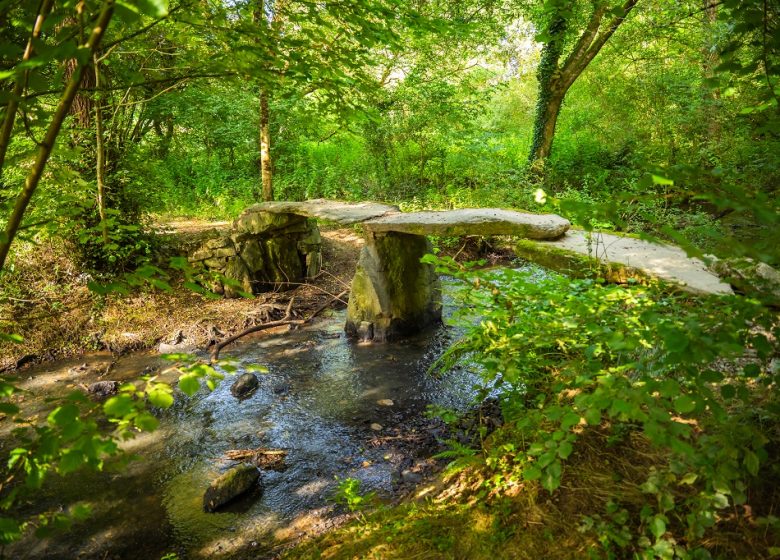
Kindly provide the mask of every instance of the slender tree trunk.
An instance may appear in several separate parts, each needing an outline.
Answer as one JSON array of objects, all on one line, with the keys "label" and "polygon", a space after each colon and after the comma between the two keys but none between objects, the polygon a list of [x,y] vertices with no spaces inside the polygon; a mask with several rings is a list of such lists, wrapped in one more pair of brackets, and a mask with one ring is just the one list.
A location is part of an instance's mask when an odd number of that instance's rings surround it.
[{"label": "slender tree trunk", "polygon": [[[0,130],[0,179],[1,177],[5,158],[9,145],[18,107],[19,100],[24,90],[26,81],[26,73],[17,77],[11,96],[6,107],[5,115]],[[54,0],[42,0],[31,34],[22,57],[22,62],[27,61],[33,56],[33,42],[40,37],[44,21],[53,7]]]},{"label": "slender tree trunk", "polygon": [[91,61],[92,56],[96,50],[112,17],[115,0],[104,0],[102,7],[85,47],[89,50],[90,55],[86,62],[79,64],[70,78],[55,111],[39,150],[32,168],[26,177],[25,184],[17,199],[4,231],[0,236],[0,271],[2,271],[13,241],[21,224],[25,212],[34,193],[37,188],[55,144],[63,123],[70,110],[81,83],[82,78]]},{"label": "slender tree trunk", "polygon": [[98,96],[95,102],[96,146],[96,166],[97,200],[103,243],[108,246],[109,240],[108,224],[106,214],[105,189],[106,152],[104,142],[103,115],[102,93],[100,89],[100,60],[95,54],[94,59],[94,64],[95,86],[97,90]]},{"label": "slender tree trunk", "polygon": [[[713,48],[713,40],[716,29],[718,0],[703,0],[705,19],[705,29],[706,42],[703,50],[702,69],[705,80],[711,79],[715,74],[715,69],[718,65],[719,61],[717,50]],[[705,100],[705,113],[704,118],[707,123],[707,134],[709,142],[717,142],[720,137],[721,128],[717,110],[720,98],[720,88],[711,88],[705,87],[705,91],[709,90],[708,99]]]},{"label": "slender tree trunk", "polygon": [[273,200],[272,170],[272,162],[270,150],[271,146],[269,106],[269,97],[266,89],[262,88],[260,92],[260,132],[259,136],[262,197],[263,201],[269,201]]}]

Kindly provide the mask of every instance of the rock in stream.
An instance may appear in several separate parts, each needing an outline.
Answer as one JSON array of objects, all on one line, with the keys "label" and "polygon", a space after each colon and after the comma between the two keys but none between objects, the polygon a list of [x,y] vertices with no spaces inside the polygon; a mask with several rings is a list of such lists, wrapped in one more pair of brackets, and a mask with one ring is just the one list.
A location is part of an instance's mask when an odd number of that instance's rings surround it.
[{"label": "rock in stream", "polygon": [[232,395],[240,400],[247,398],[258,388],[259,382],[254,373],[245,373],[237,378],[230,390]]},{"label": "rock in stream", "polygon": [[247,464],[242,464],[229,470],[213,481],[207,489],[203,498],[203,503],[204,511],[209,512],[213,512],[220,507],[253,488],[259,479],[260,473],[255,466]]}]

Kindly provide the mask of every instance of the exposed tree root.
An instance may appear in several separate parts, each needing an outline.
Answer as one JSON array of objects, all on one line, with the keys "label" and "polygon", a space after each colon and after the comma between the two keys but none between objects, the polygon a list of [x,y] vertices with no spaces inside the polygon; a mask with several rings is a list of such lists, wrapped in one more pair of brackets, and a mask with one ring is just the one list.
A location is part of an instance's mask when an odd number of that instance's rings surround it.
[{"label": "exposed tree root", "polygon": [[224,347],[249,334],[281,326],[302,326],[308,323],[315,317],[333,303],[341,300],[348,292],[348,290],[344,290],[318,307],[307,317],[303,319],[292,319],[292,307],[296,298],[291,298],[285,310],[285,314],[282,319],[271,321],[251,327],[224,340],[214,345],[211,354],[211,362],[214,363],[219,359],[219,354]]}]

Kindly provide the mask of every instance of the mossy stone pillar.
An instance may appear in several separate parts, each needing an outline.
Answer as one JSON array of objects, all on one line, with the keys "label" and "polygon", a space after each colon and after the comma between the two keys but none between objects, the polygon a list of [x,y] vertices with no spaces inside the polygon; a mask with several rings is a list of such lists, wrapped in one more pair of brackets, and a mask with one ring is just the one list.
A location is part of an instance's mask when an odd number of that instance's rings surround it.
[{"label": "mossy stone pillar", "polygon": [[417,333],[430,325],[439,323],[441,319],[441,287],[433,266],[419,262],[424,255],[433,252],[430,242],[426,236],[393,232],[379,233],[368,231],[365,246],[362,251],[352,284],[345,328],[348,335],[365,340],[381,342]]}]

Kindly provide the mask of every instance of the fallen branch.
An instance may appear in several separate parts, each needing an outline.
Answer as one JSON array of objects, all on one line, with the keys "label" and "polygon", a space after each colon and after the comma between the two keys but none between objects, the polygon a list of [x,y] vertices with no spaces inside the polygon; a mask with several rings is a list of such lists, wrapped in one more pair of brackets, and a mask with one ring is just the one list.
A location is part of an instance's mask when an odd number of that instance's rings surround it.
[{"label": "fallen branch", "polygon": [[256,449],[249,449],[229,450],[225,452],[225,458],[232,461],[249,462],[260,468],[265,468],[273,470],[281,471],[286,469],[285,459],[288,452],[285,450],[258,448]]},{"label": "fallen branch", "polygon": [[340,300],[349,292],[345,290],[318,307],[307,317],[303,319],[292,319],[292,308],[295,298],[291,298],[285,310],[285,314],[283,318],[278,320],[272,321],[251,327],[216,344],[212,350],[211,363],[215,363],[219,358],[219,354],[224,347],[249,334],[280,326],[302,326],[308,323],[315,317],[334,302]]}]

